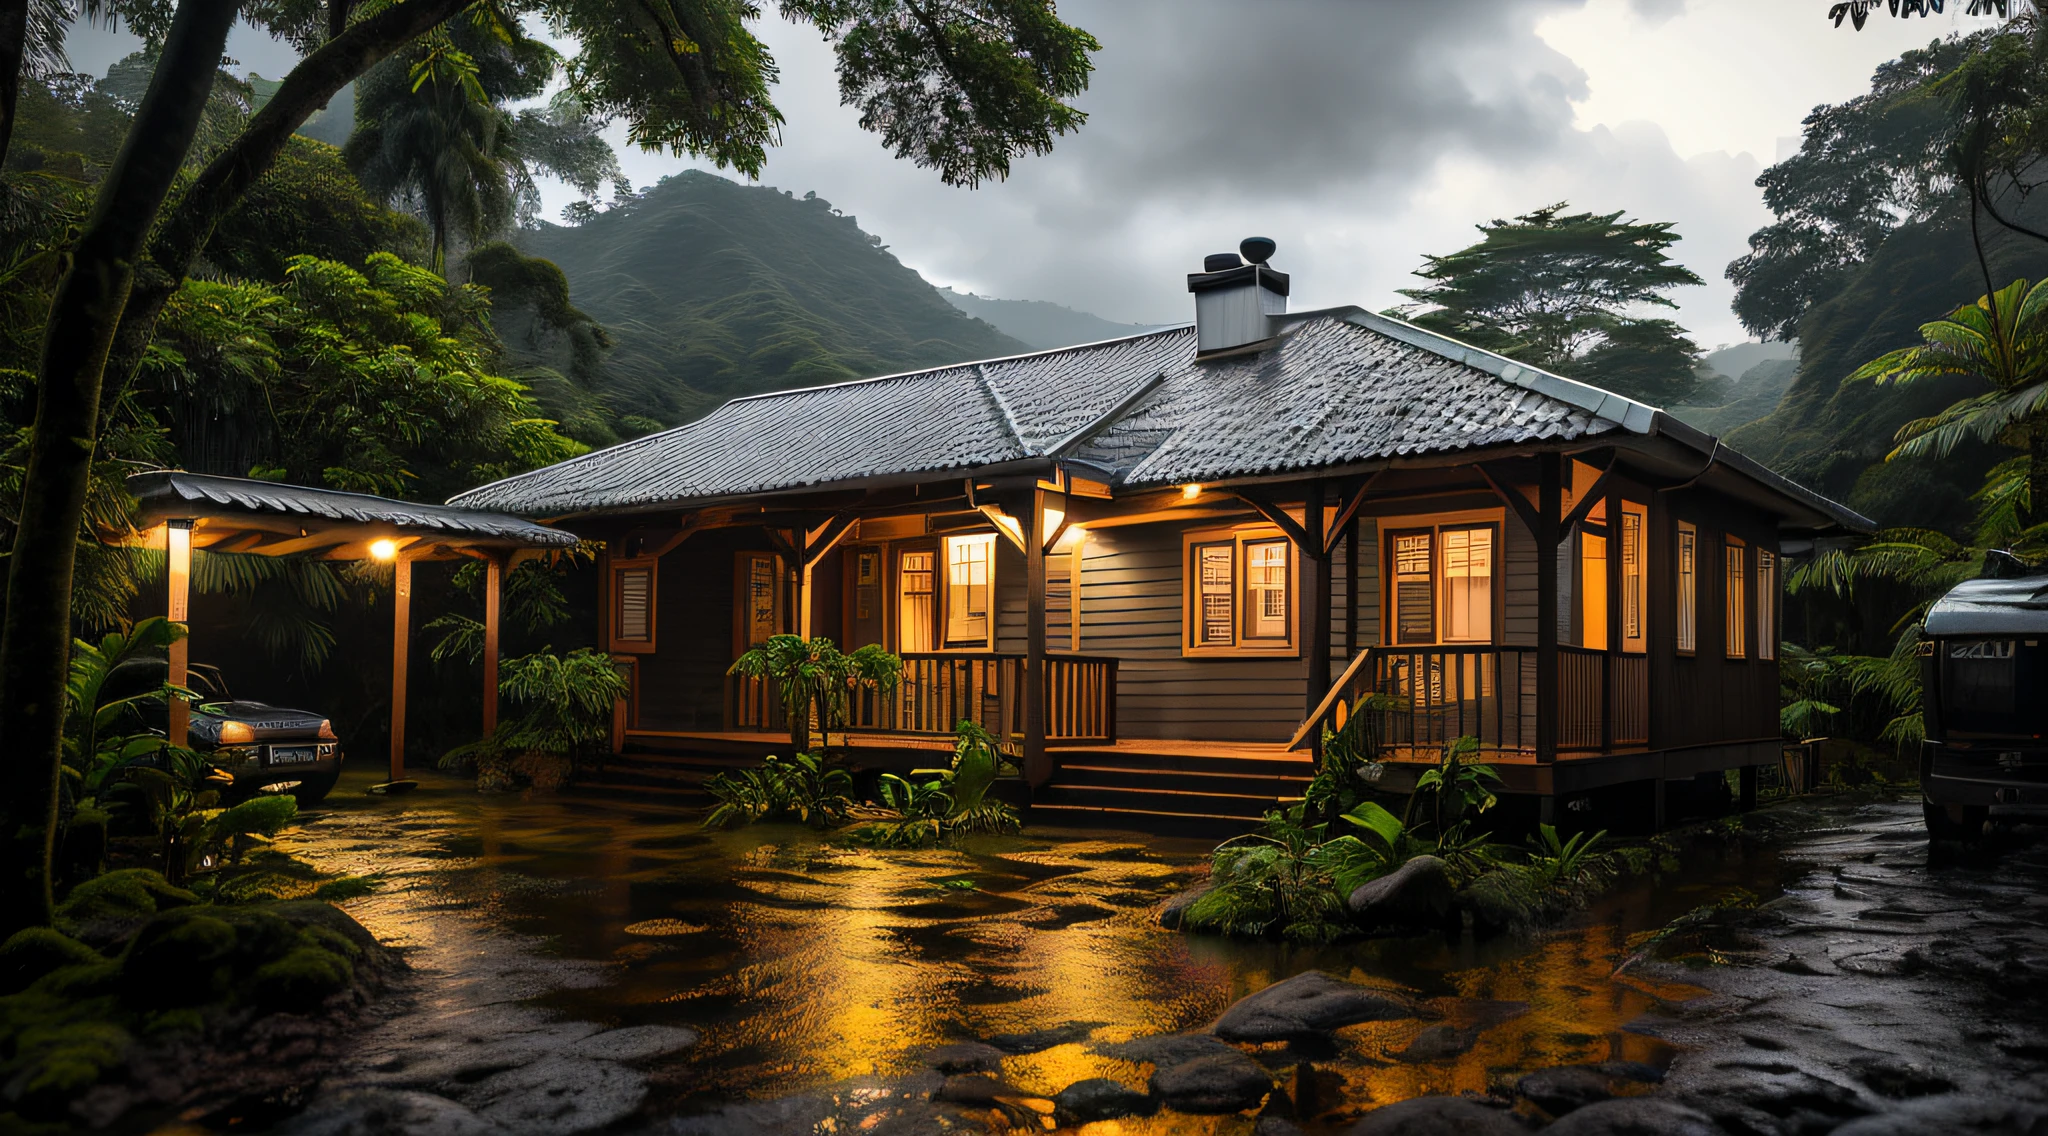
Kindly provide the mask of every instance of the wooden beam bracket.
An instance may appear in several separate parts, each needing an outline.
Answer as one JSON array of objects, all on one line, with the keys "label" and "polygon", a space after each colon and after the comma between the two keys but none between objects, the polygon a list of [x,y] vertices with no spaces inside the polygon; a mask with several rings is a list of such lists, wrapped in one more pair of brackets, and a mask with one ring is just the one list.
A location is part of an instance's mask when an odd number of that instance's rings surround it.
[{"label": "wooden beam bracket", "polygon": [[1247,487],[1236,487],[1230,491],[1243,500],[1270,522],[1280,529],[1304,554],[1316,559],[1323,559],[1327,554],[1321,539],[1312,539],[1304,527],[1290,516],[1276,503],[1262,494]]}]

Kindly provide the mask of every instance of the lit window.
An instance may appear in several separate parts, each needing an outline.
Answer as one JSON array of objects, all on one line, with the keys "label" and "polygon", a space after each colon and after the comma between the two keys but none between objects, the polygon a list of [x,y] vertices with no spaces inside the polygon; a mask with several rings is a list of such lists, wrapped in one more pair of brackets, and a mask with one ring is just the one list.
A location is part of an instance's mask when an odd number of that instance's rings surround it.
[{"label": "lit window", "polygon": [[1729,658],[1742,658],[1747,656],[1747,550],[1743,545],[1731,538],[1726,546],[1726,599],[1725,603],[1726,623],[1726,653]]},{"label": "lit window", "polygon": [[1235,641],[1235,601],[1235,542],[1197,544],[1194,549],[1194,563],[1197,582],[1194,643],[1198,646],[1221,647],[1233,645]]},{"label": "lit window", "polygon": [[903,551],[899,559],[899,621],[898,648],[900,652],[926,652],[934,649],[934,553],[930,551]]},{"label": "lit window", "polygon": [[990,599],[992,589],[994,534],[947,537],[946,642],[948,646],[987,646],[990,641]]},{"label": "lit window", "polygon": [[1777,636],[1776,619],[1778,592],[1776,553],[1760,548],[1757,554],[1757,653],[1759,658],[1769,660],[1776,659]]},{"label": "lit window", "polygon": [[764,642],[778,632],[777,607],[777,563],[774,557],[766,555],[754,555],[746,558],[747,646],[751,648]]},{"label": "lit window", "polygon": [[1449,643],[1483,643],[1492,641],[1493,557],[1493,530],[1489,527],[1445,530],[1442,534],[1443,616],[1442,641]]},{"label": "lit window", "polygon": [[1392,539],[1394,568],[1394,603],[1396,618],[1396,642],[1402,644],[1426,644],[1435,642],[1433,532],[1395,534]]},{"label": "lit window", "polygon": [[1621,606],[1621,650],[1637,654],[1646,651],[1646,637],[1643,617],[1645,596],[1645,548],[1646,510],[1644,506],[1624,501],[1621,522],[1622,587]]},{"label": "lit window", "polygon": [[1696,650],[1697,622],[1697,552],[1698,536],[1696,526],[1687,522],[1679,522],[1677,528],[1677,613],[1676,646],[1679,653],[1690,654]]},{"label": "lit window", "polygon": [[1578,646],[1596,650],[1606,650],[1608,646],[1608,541],[1605,536],[1581,531],[1578,536],[1580,567],[1579,593],[1580,611],[1580,633]]},{"label": "lit window", "polygon": [[1289,637],[1288,542],[1284,540],[1264,540],[1244,545],[1247,570],[1246,621],[1245,640],[1286,641]]}]

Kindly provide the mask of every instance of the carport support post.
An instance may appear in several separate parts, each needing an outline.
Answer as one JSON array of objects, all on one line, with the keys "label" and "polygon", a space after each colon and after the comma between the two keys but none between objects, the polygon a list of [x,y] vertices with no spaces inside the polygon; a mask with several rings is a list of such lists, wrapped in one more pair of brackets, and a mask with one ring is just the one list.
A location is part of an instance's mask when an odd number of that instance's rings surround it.
[{"label": "carport support post", "polygon": [[1536,523],[1537,568],[1536,761],[1547,764],[1556,761],[1560,704],[1559,657],[1559,577],[1558,548],[1562,538],[1560,531],[1563,516],[1561,455],[1551,451],[1537,456],[1539,473]]},{"label": "carport support post", "polygon": [[394,559],[394,628],[391,707],[389,781],[396,782],[404,779],[404,758],[410,617],[410,604],[412,589],[411,560],[402,549]]},{"label": "carport support post", "polygon": [[504,569],[504,557],[494,554],[486,562],[483,649],[482,734],[487,739],[494,734],[498,722],[499,702],[499,646],[502,584]]},{"label": "carport support post", "polygon": [[[189,676],[189,583],[190,579],[192,520],[180,519],[166,522],[167,580],[167,620],[184,628],[188,636],[181,636],[169,645],[167,683],[179,687],[187,686]],[[174,696],[167,699],[167,739],[172,746],[185,747],[189,739],[189,702]]]},{"label": "carport support post", "polygon": [[1046,560],[1045,491],[1034,489],[1027,498],[1029,508],[1021,526],[1024,532],[1027,575],[1027,648],[1024,662],[1023,771],[1030,788],[1038,789],[1048,782],[1054,770],[1046,750],[1046,667],[1047,637]]}]

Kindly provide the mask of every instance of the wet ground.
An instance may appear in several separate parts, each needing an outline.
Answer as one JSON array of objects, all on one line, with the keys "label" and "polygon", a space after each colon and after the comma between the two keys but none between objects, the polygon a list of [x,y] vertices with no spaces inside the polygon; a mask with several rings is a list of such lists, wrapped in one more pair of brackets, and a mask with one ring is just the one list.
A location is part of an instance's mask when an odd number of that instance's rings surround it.
[{"label": "wet ground", "polygon": [[[1205,1028],[1237,999],[1315,969],[1401,998],[1414,1015],[1336,1029],[1325,1046],[1252,1046],[1305,1130],[1336,1132],[1377,1106],[1432,1094],[1467,1093],[1511,1101],[1524,1074],[1563,1065],[1624,1060],[1671,1071],[1661,1092],[1707,1110],[1730,1132],[1815,1132],[1953,1089],[2025,1100],[2048,1091],[2039,997],[2048,966],[2047,854],[2026,847],[1996,866],[1930,867],[1915,808],[1842,805],[1818,818],[1819,831],[1773,850],[1738,841],[1696,852],[1681,875],[1619,890],[1567,929],[1530,939],[1382,940],[1314,949],[1182,935],[1155,926],[1156,905],[1204,872],[1206,843],[1036,830],[962,851],[882,852],[839,848],[800,828],[701,833],[693,814],[629,802],[477,795],[460,782],[427,776],[420,792],[393,801],[364,795],[354,776],[288,842],[330,870],[383,872],[386,886],[346,909],[410,958],[416,976],[362,1037],[353,1075],[319,1086],[293,1132],[921,1132],[1049,1129],[1052,1095],[1090,1077],[1143,1087],[1152,1068],[1117,1042]],[[1641,961],[1621,970],[1631,936],[1738,889],[1781,898],[1682,962]],[[1252,1132],[1255,1113],[1202,1117],[1166,1112],[1087,1126],[1089,1133]],[[953,1043],[986,1078],[946,1077],[927,1064],[933,1050]]]}]

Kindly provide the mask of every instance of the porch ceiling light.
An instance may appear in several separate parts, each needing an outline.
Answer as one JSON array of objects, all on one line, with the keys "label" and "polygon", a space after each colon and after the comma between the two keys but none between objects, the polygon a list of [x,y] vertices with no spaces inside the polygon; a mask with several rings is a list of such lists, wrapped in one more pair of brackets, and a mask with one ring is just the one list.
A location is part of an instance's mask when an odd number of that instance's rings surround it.
[{"label": "porch ceiling light", "polygon": [[397,544],[389,538],[375,540],[370,546],[370,553],[373,558],[380,561],[389,561],[394,559],[397,553]]},{"label": "porch ceiling light", "polygon": [[1181,493],[1184,500],[1193,501],[1201,495],[1203,487],[1198,483],[1190,483],[1181,486]]}]

